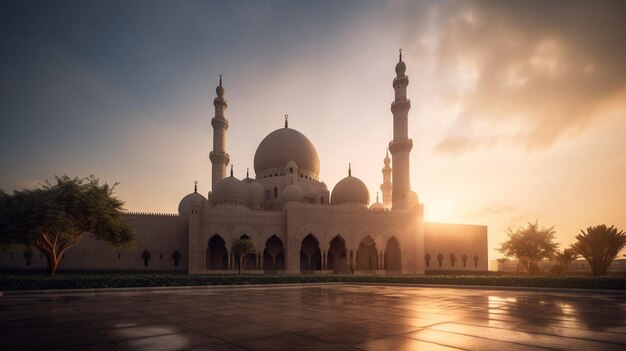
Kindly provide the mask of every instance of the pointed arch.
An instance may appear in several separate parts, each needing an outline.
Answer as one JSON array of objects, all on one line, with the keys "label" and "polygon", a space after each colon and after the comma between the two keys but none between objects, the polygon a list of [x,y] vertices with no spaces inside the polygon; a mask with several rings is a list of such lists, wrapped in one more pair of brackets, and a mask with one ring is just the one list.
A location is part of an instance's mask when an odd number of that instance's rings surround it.
[{"label": "pointed arch", "polygon": [[226,244],[223,238],[219,234],[215,234],[209,239],[206,251],[206,270],[228,270],[228,252],[226,248]]},{"label": "pointed arch", "polygon": [[368,234],[360,243],[357,250],[356,259],[356,270],[376,270],[378,266],[378,253],[375,240]]},{"label": "pointed arch", "polygon": [[401,252],[399,243],[395,236],[391,236],[387,241],[384,256],[384,269],[392,271],[401,271],[402,269],[401,256]]},{"label": "pointed arch", "polygon": [[342,272],[347,273],[348,272],[347,252],[346,243],[345,239],[340,235],[335,235],[330,242],[330,244],[327,256],[327,269],[332,270],[336,273]]},{"label": "pointed arch", "polygon": [[321,252],[318,239],[311,233],[307,234],[301,242],[300,259],[300,268],[301,272],[306,271],[317,270],[321,270]]},{"label": "pointed arch", "polygon": [[265,243],[265,248],[263,252],[263,269],[266,271],[285,270],[285,254],[283,241],[276,235],[272,235]]}]

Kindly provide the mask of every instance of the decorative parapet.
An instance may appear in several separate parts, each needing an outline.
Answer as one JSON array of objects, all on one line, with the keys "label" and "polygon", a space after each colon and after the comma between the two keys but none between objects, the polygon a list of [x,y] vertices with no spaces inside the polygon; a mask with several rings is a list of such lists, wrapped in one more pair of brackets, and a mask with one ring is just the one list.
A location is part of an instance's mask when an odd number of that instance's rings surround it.
[{"label": "decorative parapet", "polygon": [[128,211],[124,211],[123,214],[128,215],[135,215],[152,216],[156,216],[173,217],[177,217],[180,215],[176,213],[166,213],[148,212],[144,212]]}]

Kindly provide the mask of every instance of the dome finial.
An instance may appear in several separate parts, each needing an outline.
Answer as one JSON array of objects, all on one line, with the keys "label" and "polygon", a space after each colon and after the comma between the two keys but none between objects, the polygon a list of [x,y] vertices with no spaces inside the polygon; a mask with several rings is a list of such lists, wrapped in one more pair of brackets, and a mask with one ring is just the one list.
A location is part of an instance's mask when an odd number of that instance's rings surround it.
[{"label": "dome finial", "polygon": [[284,117],[285,119],[285,128],[288,128],[288,117],[287,113]]},{"label": "dome finial", "polygon": [[351,163],[349,163],[348,176],[351,177]]},{"label": "dome finial", "polygon": [[246,168],[246,178],[249,178],[249,168]]},{"label": "dome finial", "polygon": [[376,202],[379,202],[379,194],[377,190],[376,195]]},{"label": "dome finial", "polygon": [[219,77],[219,86],[222,86],[222,74],[220,74]]},{"label": "dome finial", "polygon": [[402,50],[400,47],[399,52],[399,61],[402,62]]},{"label": "dome finial", "polygon": [[234,176],[233,173],[233,165],[231,164],[230,176],[233,177]]},{"label": "dome finial", "polygon": [[194,193],[197,193],[197,185],[198,181],[196,181],[198,180],[194,181]]}]

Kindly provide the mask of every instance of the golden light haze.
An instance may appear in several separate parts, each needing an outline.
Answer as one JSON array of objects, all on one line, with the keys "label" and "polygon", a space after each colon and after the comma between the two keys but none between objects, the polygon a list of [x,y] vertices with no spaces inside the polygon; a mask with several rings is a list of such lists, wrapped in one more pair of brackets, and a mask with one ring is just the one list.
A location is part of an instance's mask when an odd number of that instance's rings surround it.
[{"label": "golden light haze", "polygon": [[[210,47],[233,59],[217,65],[210,61],[193,73],[186,67],[167,66],[168,72],[186,77],[157,104],[126,111],[125,127],[111,137],[108,152],[78,163],[72,156],[82,151],[72,149],[63,161],[47,165],[46,174],[88,175],[92,173],[108,182],[120,182],[118,193],[130,211],[175,212],[181,198],[193,190],[193,180],[198,180],[199,191],[206,194],[210,188],[210,164],[212,101],[219,74],[224,74],[229,123],[227,149],[237,178],[245,177],[247,167],[253,177],[253,158],[257,145],[268,133],[283,126],[283,115],[289,114],[289,126],[304,133],[318,149],[321,165],[320,179],[331,188],[346,175],[349,162],[353,173],[368,185],[373,201],[382,181],[382,163],[392,132],[392,85],[398,49],[402,48],[410,82],[407,93],[412,103],[408,122],[414,145],[411,155],[411,185],[425,205],[425,220],[488,225],[490,259],[501,256],[495,249],[506,239],[504,229],[538,219],[542,226],[556,226],[557,240],[565,248],[583,228],[604,223],[626,230],[626,83],[624,22],[612,8],[593,2],[531,4],[480,2],[437,2],[417,4],[392,1],[372,9],[356,7],[332,35],[312,35],[294,40],[268,55],[248,55],[236,47]],[[80,67],[95,86],[113,95],[119,88],[89,67]],[[250,23],[264,23],[270,16],[271,8],[248,13]],[[30,187],[40,181],[36,175],[7,182],[15,188]]]}]

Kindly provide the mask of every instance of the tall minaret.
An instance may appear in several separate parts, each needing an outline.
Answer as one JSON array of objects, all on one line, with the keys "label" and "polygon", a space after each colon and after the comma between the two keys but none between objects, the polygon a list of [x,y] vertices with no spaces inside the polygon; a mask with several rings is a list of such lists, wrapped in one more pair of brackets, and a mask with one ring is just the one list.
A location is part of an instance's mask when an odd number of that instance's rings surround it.
[{"label": "tall minaret", "polygon": [[213,129],[213,151],[210,152],[210,160],[212,164],[212,188],[214,189],[215,184],[220,180],[226,177],[226,169],[229,162],[229,156],[226,152],[226,132],[229,125],[225,115],[225,111],[227,108],[227,103],[224,97],[225,91],[222,85],[222,76],[220,75],[219,85],[216,89],[217,96],[214,100],[215,112],[215,116],[211,121]]},{"label": "tall minaret", "polygon": [[391,105],[391,111],[393,115],[393,139],[389,144],[389,150],[392,155],[392,164],[393,168],[392,179],[392,209],[404,209],[408,208],[408,195],[411,190],[410,185],[410,174],[409,155],[413,145],[412,140],[408,138],[408,112],[410,108],[410,101],[406,97],[406,91],[409,81],[408,76],[405,76],[406,66],[402,59],[402,51],[400,48],[399,59],[395,69],[397,75],[393,81],[393,86],[395,93],[395,99]]},{"label": "tall minaret", "polygon": [[386,156],[384,159],[384,168],[382,169],[383,177],[383,182],[380,186],[382,193],[383,204],[388,208],[392,208],[392,179],[391,181],[392,173],[392,169],[390,166],[391,160],[389,157],[388,151],[387,149]]}]

